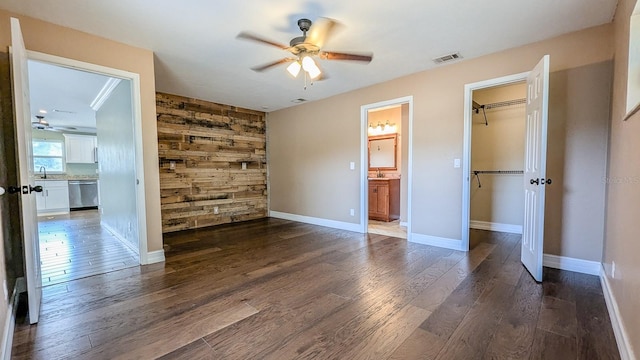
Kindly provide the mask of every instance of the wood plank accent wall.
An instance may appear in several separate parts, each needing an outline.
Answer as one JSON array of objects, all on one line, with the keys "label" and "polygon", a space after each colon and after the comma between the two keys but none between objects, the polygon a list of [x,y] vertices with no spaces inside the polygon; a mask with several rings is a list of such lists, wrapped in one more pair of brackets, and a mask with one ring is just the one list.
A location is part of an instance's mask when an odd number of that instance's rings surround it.
[{"label": "wood plank accent wall", "polygon": [[[267,217],[266,138],[265,113],[226,105],[161,93],[156,93],[162,224],[163,233]],[[241,169],[244,161],[247,165],[247,170]],[[175,169],[171,169],[171,162],[175,162]],[[216,206],[219,214],[214,214]]]}]

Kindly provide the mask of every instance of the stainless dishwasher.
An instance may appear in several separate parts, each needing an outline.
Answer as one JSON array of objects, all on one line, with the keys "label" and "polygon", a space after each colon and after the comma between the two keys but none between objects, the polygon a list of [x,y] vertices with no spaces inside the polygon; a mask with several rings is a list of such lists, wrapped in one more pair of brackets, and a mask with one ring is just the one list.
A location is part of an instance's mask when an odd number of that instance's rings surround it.
[{"label": "stainless dishwasher", "polygon": [[98,186],[96,180],[72,180],[68,181],[69,193],[69,205],[71,210],[78,209],[98,208]]}]

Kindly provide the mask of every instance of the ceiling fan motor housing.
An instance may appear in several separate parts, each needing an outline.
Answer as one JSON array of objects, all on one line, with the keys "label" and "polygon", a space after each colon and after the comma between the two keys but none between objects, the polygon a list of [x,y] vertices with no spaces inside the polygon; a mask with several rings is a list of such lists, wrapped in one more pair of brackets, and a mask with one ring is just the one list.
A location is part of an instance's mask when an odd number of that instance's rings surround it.
[{"label": "ceiling fan motor housing", "polygon": [[312,24],[312,21],[308,19],[304,18],[300,19],[299,19],[297,23],[301,31],[303,31],[303,33],[306,33],[310,28]]}]

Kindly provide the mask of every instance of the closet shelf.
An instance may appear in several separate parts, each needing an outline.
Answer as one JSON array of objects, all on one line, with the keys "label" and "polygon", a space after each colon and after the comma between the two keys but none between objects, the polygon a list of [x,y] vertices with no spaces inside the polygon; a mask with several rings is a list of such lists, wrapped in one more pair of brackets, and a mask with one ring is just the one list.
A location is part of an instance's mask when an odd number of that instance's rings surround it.
[{"label": "closet shelf", "polygon": [[519,175],[524,174],[524,170],[473,170],[472,173],[476,178],[478,182],[478,188],[481,188],[481,184],[479,175],[481,174],[502,175]]}]

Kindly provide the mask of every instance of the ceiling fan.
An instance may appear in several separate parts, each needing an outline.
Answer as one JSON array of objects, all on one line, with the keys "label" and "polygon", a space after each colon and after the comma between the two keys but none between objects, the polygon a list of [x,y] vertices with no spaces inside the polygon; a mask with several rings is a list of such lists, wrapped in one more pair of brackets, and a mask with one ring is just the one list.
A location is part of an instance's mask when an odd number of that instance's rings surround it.
[{"label": "ceiling fan", "polygon": [[48,131],[70,133],[88,133],[95,132],[95,129],[82,127],[66,126],[54,126],[50,125],[48,121],[46,121],[42,115],[35,115],[37,120],[31,123],[33,129]]},{"label": "ceiling fan", "polygon": [[[336,21],[328,18],[319,18],[313,26],[311,20],[303,18],[298,20],[297,24],[302,32],[302,36],[295,37],[290,41],[289,46],[246,32],[242,32],[236,37],[255,41],[276,47],[290,52],[292,56],[251,68],[255,71],[260,72],[281,64],[292,63],[287,67],[287,71],[296,78],[301,69],[304,70],[305,78],[308,76],[311,80],[320,79],[322,72],[313,58],[317,57],[324,60],[339,60],[356,61],[368,63],[373,59],[373,53],[350,53],[326,51],[322,49],[324,45],[338,24]],[[323,78],[327,78],[324,74]]]},{"label": "ceiling fan", "polygon": [[46,121],[42,115],[37,115],[35,116],[37,120],[31,123],[33,129],[43,130],[54,131],[58,131],[58,130],[51,126],[48,121]]}]

